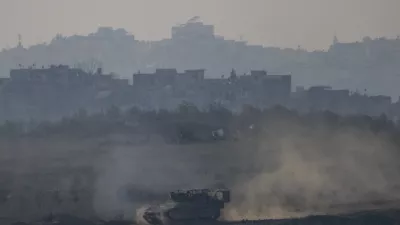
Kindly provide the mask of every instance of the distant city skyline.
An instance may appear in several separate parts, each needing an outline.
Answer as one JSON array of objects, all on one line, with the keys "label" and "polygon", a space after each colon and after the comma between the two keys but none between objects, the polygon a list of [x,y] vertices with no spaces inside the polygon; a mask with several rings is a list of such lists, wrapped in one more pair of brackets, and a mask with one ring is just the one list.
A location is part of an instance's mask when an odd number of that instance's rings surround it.
[{"label": "distant city skyline", "polygon": [[174,0],[164,1],[120,0],[115,2],[111,1],[78,0],[58,1],[45,0],[35,1],[13,0],[0,0],[0,48],[15,47],[18,43],[18,34],[22,35],[22,43],[27,46],[50,41],[58,33],[66,36],[77,35],[86,35],[95,31],[98,27],[109,26],[116,28],[123,28],[134,35],[139,40],[158,40],[170,37],[170,28],[179,23],[184,23],[193,16],[199,16],[204,23],[215,25],[216,34],[232,39],[238,40],[242,38],[252,44],[276,47],[285,47],[296,48],[300,46],[306,50],[327,49],[332,42],[334,34],[338,35],[339,41],[348,42],[360,41],[365,36],[375,38],[384,36],[394,38],[400,34],[400,27],[396,24],[400,19],[400,14],[396,13],[400,6],[400,1],[396,0],[335,0],[301,0],[297,1],[287,0],[254,0],[250,1],[230,0],[210,1],[212,0],[192,1]]}]

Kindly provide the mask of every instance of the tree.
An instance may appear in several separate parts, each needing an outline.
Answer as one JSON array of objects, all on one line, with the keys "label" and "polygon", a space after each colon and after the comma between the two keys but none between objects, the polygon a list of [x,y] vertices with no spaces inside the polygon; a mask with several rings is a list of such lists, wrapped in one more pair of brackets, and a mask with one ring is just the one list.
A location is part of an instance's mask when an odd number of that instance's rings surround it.
[{"label": "tree", "polygon": [[100,68],[100,72],[103,64],[102,63],[102,62],[97,59],[92,58],[90,59],[79,62],[74,65],[74,68],[81,69],[85,72],[89,74],[95,74]]},{"label": "tree", "polygon": [[179,104],[178,108],[178,112],[182,114],[199,113],[199,110],[194,104],[184,101],[180,104]]},{"label": "tree", "polygon": [[108,118],[112,119],[116,119],[120,118],[122,114],[121,115],[121,111],[120,108],[114,105],[112,105],[109,109],[108,107],[106,114]]}]

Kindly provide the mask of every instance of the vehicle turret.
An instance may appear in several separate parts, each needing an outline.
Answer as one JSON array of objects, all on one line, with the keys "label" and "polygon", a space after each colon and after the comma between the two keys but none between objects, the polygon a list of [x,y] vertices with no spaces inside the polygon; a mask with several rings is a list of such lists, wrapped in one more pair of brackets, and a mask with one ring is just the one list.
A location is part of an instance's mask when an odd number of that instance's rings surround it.
[{"label": "vehicle turret", "polygon": [[193,189],[191,190],[181,191],[181,190],[170,192],[170,199],[175,202],[191,202],[195,203],[195,202],[199,203],[201,202],[214,203],[212,202],[228,203],[230,200],[230,191],[225,189],[209,190],[211,189]]},{"label": "vehicle turret", "polygon": [[225,189],[218,189],[214,190],[208,189],[194,189],[190,190],[181,190],[170,192],[168,201],[160,205],[148,207],[143,211],[143,215],[139,215],[138,221],[139,223],[144,221],[148,225],[180,224],[186,224],[191,222],[204,221],[215,221],[221,216],[221,211],[224,207],[224,205],[230,201],[230,191]]}]

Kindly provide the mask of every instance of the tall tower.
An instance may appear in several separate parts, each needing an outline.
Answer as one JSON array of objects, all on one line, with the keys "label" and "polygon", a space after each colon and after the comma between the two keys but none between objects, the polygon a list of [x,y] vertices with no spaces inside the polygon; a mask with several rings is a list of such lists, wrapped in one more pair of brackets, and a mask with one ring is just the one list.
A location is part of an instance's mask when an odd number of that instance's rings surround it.
[{"label": "tall tower", "polygon": [[339,41],[336,34],[334,36],[332,45],[335,45],[339,43]]},{"label": "tall tower", "polygon": [[21,34],[18,34],[18,48],[22,48],[23,47],[22,44],[22,38]]}]

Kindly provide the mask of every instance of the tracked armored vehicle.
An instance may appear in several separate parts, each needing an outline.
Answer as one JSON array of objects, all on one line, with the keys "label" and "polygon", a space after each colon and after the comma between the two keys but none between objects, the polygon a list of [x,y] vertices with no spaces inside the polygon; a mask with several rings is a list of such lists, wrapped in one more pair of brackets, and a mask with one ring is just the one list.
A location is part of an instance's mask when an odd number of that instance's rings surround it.
[{"label": "tracked armored vehicle", "polygon": [[230,191],[225,189],[210,190],[208,189],[195,189],[191,190],[170,192],[169,196],[169,200],[164,203],[139,209],[136,216],[136,221],[138,225],[287,225],[295,223],[302,225],[324,224],[329,221],[332,224],[365,224],[365,218],[372,218],[380,222],[371,224],[399,224],[400,218],[400,200],[385,201],[338,205],[331,205],[330,210],[325,212],[315,209],[315,213],[301,218],[266,219],[258,220],[248,220],[230,221],[218,220],[221,214],[221,210],[224,208],[225,204],[230,202]]},{"label": "tracked armored vehicle", "polygon": [[223,189],[212,190],[206,189],[193,189],[195,190],[178,191],[170,192],[169,199],[168,201],[162,204],[148,207],[137,211],[137,220],[138,224],[155,225],[169,225],[184,224],[209,223],[217,221],[221,214],[221,209],[223,209],[225,204],[230,201],[230,191]]}]

